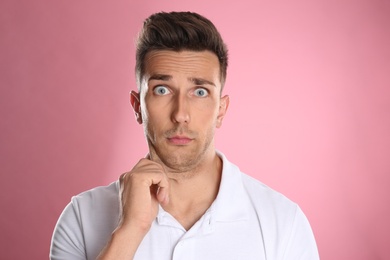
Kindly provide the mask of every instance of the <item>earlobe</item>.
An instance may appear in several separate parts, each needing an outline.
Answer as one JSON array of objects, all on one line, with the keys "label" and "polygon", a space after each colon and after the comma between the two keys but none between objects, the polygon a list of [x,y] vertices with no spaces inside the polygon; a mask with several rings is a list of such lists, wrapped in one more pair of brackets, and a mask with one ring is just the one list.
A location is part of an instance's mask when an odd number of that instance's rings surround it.
[{"label": "earlobe", "polygon": [[142,124],[142,118],[140,106],[140,98],[139,93],[135,92],[136,91],[131,91],[130,94],[130,102],[132,106],[135,113],[135,115],[136,119],[139,124]]},{"label": "earlobe", "polygon": [[230,100],[228,95],[223,96],[220,101],[219,112],[217,118],[217,122],[216,127],[219,128],[221,127],[223,119],[226,114],[229,104]]}]

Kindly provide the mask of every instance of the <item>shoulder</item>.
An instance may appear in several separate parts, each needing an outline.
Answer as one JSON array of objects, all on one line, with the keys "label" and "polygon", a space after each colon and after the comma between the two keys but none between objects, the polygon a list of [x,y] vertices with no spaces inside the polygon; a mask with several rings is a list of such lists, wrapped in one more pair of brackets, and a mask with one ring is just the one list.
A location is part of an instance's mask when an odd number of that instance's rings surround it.
[{"label": "shoulder", "polygon": [[293,222],[296,214],[300,210],[297,204],[281,193],[271,188],[265,184],[251,176],[241,171],[238,166],[228,161],[226,157],[221,152],[219,155],[223,161],[223,173],[221,182],[220,191],[223,194],[227,194],[234,190],[234,196],[225,195],[231,203],[233,201],[238,200],[237,205],[244,203],[249,208],[253,215],[259,216],[264,221]]},{"label": "shoulder", "polygon": [[119,193],[118,182],[114,182],[109,185],[94,188],[72,197],[70,203],[66,206],[57,222],[52,238],[51,255],[52,259],[85,259],[85,254],[96,256],[107,241],[110,235],[115,228],[119,217]]},{"label": "shoulder", "polygon": [[[229,205],[237,206],[242,212],[246,212],[252,227],[258,225],[260,228],[264,246],[270,259],[319,259],[315,241],[310,225],[305,215],[298,205],[284,195],[251,176],[244,173],[236,166],[228,161],[225,157],[222,157],[224,162],[224,169],[221,189],[224,191],[228,191],[235,195],[228,197]],[[230,191],[234,190],[234,194]]]},{"label": "shoulder", "polygon": [[271,188],[265,184],[251,176],[247,174],[242,172],[239,167],[227,160],[227,159],[223,154],[219,152],[219,156],[223,159],[223,173],[222,182],[223,186],[221,186],[223,189],[227,187],[230,190],[234,189],[242,190],[240,194],[245,196],[249,198],[252,205],[256,207],[267,208],[271,207],[276,208],[286,209],[287,208],[292,209],[296,209],[297,204],[291,200],[281,193]]},{"label": "shoulder", "polygon": [[83,192],[77,195],[72,197],[72,201],[84,202],[91,201],[99,201],[103,199],[104,200],[116,199],[118,198],[119,190],[119,185],[118,181],[116,181],[106,186],[100,186]]},{"label": "shoulder", "polygon": [[[251,202],[254,214],[261,224],[264,237],[267,245],[271,247],[268,252],[276,256],[282,253],[289,259],[319,259],[315,239],[309,222],[299,205],[282,194],[276,191],[252,177],[242,173],[242,179],[244,188]],[[280,245],[281,252],[273,252],[274,245]]]},{"label": "shoulder", "polygon": [[108,210],[117,211],[119,206],[119,185],[118,180],[106,186],[100,186],[83,192],[77,195],[72,197],[70,204],[67,206],[72,206],[74,211],[83,214],[89,215],[94,212],[95,213],[104,212]]},{"label": "shoulder", "polygon": [[293,201],[281,193],[273,189],[256,179],[244,173],[241,173],[241,176],[244,190],[249,199],[252,206],[255,210],[261,216],[263,220],[272,221],[278,221],[286,223],[293,223],[295,220],[296,214],[300,212],[301,210],[297,204]]},{"label": "shoulder", "polygon": [[241,172],[241,177],[244,189],[245,189],[248,196],[255,198],[259,198],[259,203],[263,203],[268,201],[275,205],[283,205],[292,207],[296,207],[298,205],[281,193],[275,190],[258,180],[253,177]]},{"label": "shoulder", "polygon": [[77,218],[81,218],[84,216],[89,216],[99,214],[105,212],[114,212],[118,210],[119,206],[119,193],[118,182],[114,182],[107,186],[100,186],[83,192],[79,194],[72,197],[71,200],[64,210],[62,214],[61,219],[67,216],[71,215]]}]

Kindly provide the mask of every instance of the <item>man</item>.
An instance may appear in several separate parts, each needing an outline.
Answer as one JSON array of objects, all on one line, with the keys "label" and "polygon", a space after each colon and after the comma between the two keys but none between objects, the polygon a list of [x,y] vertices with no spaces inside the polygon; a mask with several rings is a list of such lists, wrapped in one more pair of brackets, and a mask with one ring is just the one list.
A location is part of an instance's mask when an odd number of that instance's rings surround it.
[{"label": "man", "polygon": [[298,206],[283,196],[243,173],[214,148],[214,131],[221,126],[229,104],[229,96],[221,96],[226,77],[227,60],[227,49],[214,25],[207,19],[195,13],[183,12],[155,13],[146,20],[137,44],[136,69],[138,92],[131,92],[130,100],[138,122],[143,125],[150,154],[138,162],[131,171],[122,175],[118,181],[106,187],[100,187],[83,193],[73,198],[60,217],[53,235],[50,259],[214,259],[259,259],[319,259],[315,241],[308,221]]}]

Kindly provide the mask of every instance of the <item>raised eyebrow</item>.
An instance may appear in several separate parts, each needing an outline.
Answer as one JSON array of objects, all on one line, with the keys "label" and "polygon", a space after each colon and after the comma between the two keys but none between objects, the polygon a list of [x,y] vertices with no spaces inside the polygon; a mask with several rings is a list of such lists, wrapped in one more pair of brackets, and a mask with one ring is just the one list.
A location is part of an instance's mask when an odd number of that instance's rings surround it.
[{"label": "raised eyebrow", "polygon": [[149,81],[153,80],[157,80],[168,81],[172,79],[172,76],[171,75],[161,74],[155,74],[151,76],[150,77],[148,80]]},{"label": "raised eyebrow", "polygon": [[188,79],[190,80],[189,81],[197,85],[210,85],[216,87],[215,83],[211,81],[204,79],[200,78],[196,78],[192,77]]},{"label": "raised eyebrow", "polygon": [[[210,85],[216,87],[216,85],[214,82],[201,78],[191,77],[187,79],[189,80],[189,81],[197,85]],[[171,75],[163,74],[155,74],[149,77],[148,81],[155,80],[169,81],[170,80],[173,78]]]}]

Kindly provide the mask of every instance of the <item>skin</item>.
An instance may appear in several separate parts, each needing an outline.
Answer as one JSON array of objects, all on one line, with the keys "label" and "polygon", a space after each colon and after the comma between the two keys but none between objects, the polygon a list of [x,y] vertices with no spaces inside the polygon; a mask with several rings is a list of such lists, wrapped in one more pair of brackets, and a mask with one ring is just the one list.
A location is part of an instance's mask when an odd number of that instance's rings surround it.
[{"label": "skin", "polygon": [[153,221],[157,216],[159,204],[177,220],[187,231],[201,217],[215,199],[217,195],[221,177],[222,163],[215,151],[214,140],[215,129],[221,126],[229,104],[229,96],[221,97],[221,87],[218,58],[214,53],[207,51],[182,51],[178,52],[165,50],[150,51],[146,56],[145,74],[141,80],[140,93],[131,91],[130,100],[138,122],[143,125],[146,138],[149,149],[149,155],[138,162],[131,171],[124,174],[120,177],[122,202],[122,213],[120,222],[107,245],[101,253],[99,259],[132,259],[140,243],[149,230]]}]

